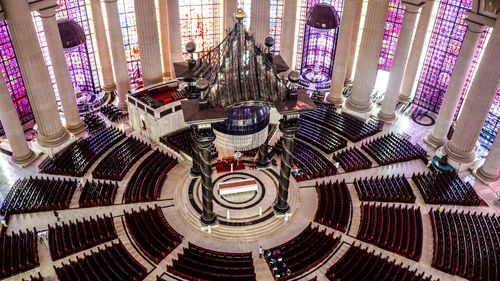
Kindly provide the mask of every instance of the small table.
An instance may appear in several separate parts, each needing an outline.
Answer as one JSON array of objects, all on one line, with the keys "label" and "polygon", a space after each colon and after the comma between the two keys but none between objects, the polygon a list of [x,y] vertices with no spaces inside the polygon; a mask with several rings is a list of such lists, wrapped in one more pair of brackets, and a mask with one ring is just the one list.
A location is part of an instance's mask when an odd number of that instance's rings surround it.
[{"label": "small table", "polygon": [[258,190],[258,186],[256,180],[252,179],[245,179],[243,180],[237,180],[224,182],[217,185],[219,194],[222,196],[223,195],[239,193],[247,192],[252,191],[256,191]]}]

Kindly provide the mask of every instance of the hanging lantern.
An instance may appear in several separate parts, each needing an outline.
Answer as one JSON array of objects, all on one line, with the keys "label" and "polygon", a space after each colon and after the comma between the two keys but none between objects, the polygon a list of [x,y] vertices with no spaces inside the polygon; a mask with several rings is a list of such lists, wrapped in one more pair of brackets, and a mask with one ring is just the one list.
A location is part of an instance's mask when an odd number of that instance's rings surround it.
[{"label": "hanging lantern", "polygon": [[58,27],[64,51],[72,51],[74,50],[86,42],[86,36],[84,31],[80,25],[74,21],[66,18],[67,19],[63,19],[57,20]]},{"label": "hanging lantern", "polygon": [[307,21],[307,25],[319,31],[327,32],[332,29],[339,27],[340,22],[338,13],[332,5],[325,3],[316,4],[308,14],[306,19]]}]

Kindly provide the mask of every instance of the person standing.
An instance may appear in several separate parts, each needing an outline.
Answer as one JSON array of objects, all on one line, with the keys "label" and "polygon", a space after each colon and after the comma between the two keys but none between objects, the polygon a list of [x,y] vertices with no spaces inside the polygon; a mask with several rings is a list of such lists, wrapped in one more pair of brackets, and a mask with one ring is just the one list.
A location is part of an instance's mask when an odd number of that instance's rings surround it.
[{"label": "person standing", "polygon": [[262,258],[263,256],[263,250],[262,246],[259,246],[259,258]]}]

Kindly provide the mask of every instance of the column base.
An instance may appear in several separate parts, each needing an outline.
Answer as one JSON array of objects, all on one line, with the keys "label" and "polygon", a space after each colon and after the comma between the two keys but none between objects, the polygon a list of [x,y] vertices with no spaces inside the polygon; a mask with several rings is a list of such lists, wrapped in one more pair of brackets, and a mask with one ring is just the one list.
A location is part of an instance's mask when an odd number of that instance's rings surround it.
[{"label": "column base", "polygon": [[374,110],[372,108],[370,111],[362,113],[355,111],[352,110],[348,108],[344,105],[341,110],[341,112],[343,112],[353,116],[357,118],[365,121],[369,119],[370,119]]},{"label": "column base", "polygon": [[74,135],[77,135],[81,133],[86,131],[87,130],[87,126],[80,120],[79,124],[75,126],[69,126],[67,125],[66,127],[69,132]]},{"label": "column base", "polygon": [[489,184],[494,183],[500,180],[500,176],[499,174],[495,175],[492,175],[488,173],[484,172],[484,171],[481,166],[479,169],[478,169],[474,172],[473,173],[480,181],[486,185],[491,185]]},{"label": "column base", "polygon": [[22,168],[24,168],[28,166],[32,163],[37,159],[38,159],[39,155],[30,149],[29,148],[29,153],[26,155],[20,157],[18,156],[14,156],[14,154],[11,158],[11,163],[21,167]]},{"label": "column base", "polygon": [[398,101],[402,103],[406,103],[410,101],[411,100],[410,96],[404,96],[400,95],[398,98]]},{"label": "column base", "polygon": [[275,203],[272,208],[275,215],[285,215],[285,214],[290,212],[290,207],[286,202],[284,206],[279,206],[278,203]]},{"label": "column base", "polygon": [[113,84],[109,85],[104,85],[102,88],[103,91],[106,92],[111,92],[116,90],[116,84]]},{"label": "column base", "polygon": [[471,150],[473,151],[463,152],[457,151],[451,144],[449,141],[444,147],[443,150],[444,154],[448,156],[450,160],[454,161],[458,164],[468,163],[472,162],[475,158],[475,149]]},{"label": "column base", "polygon": [[201,171],[198,169],[193,169],[193,167],[191,167],[190,170],[190,175],[193,177],[197,177],[201,176]]},{"label": "column base", "polygon": [[217,217],[214,213],[212,216],[212,217],[207,218],[203,217],[203,213],[201,216],[200,214],[200,218],[199,220],[202,226],[202,227],[213,226],[217,224],[218,222]]},{"label": "column base", "polygon": [[383,110],[380,110],[377,115],[378,119],[383,122],[387,124],[393,124],[396,119],[396,114],[394,113],[390,114],[386,114],[381,111]]},{"label": "column base", "polygon": [[337,107],[342,107],[344,103],[344,98],[342,97],[335,97],[329,98],[330,95],[328,95],[326,100],[331,104],[335,105]]},{"label": "column base", "polygon": [[431,134],[427,135],[423,140],[423,142],[429,146],[431,148],[436,149],[444,145],[444,140],[440,140],[440,139],[434,137],[431,132]]},{"label": "column base", "polygon": [[43,146],[37,141],[32,142],[32,148],[35,153],[49,155],[47,156],[52,157],[59,152],[63,150],[77,140],[78,139],[74,137],[70,137],[68,140],[56,147],[47,147]]},{"label": "column base", "polygon": [[359,113],[366,113],[372,111],[373,106],[371,100],[369,100],[367,104],[357,104],[350,98],[348,98],[345,103],[345,105],[344,105],[346,109]]},{"label": "column base", "polygon": [[54,148],[59,146],[63,144],[67,141],[69,140],[70,136],[69,132],[65,129],[67,128],[62,127],[62,129],[56,134],[52,136],[44,136],[39,133],[39,129],[37,132],[38,134],[37,141],[40,146],[47,148]]}]

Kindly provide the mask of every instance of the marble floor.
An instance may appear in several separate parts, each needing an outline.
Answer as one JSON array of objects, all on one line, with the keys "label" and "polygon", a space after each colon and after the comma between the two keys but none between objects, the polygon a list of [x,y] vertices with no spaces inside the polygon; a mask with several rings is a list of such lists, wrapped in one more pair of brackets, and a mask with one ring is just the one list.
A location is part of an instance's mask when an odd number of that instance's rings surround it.
[{"label": "marble floor", "polygon": [[[189,242],[214,250],[232,252],[252,252],[258,280],[274,280],[265,260],[258,257],[258,247],[269,248],[284,243],[299,234],[313,220],[317,206],[317,195],[314,186],[316,182],[335,180],[346,180],[352,201],[352,213],[348,229],[345,233],[314,223],[328,232],[341,237],[342,242],[322,263],[297,279],[308,280],[316,276],[320,280],[326,280],[325,276],[326,270],[342,257],[351,244],[360,244],[409,267],[443,280],[461,280],[462,278],[445,273],[431,267],[433,240],[428,210],[437,206],[426,205],[414,183],[410,181],[417,199],[414,205],[421,208],[424,230],[423,253],[421,260],[416,262],[399,255],[360,241],[355,238],[360,224],[360,201],[352,183],[355,178],[386,175],[403,174],[409,178],[412,173],[430,171],[422,161],[417,160],[385,166],[378,166],[375,162],[372,168],[356,172],[347,173],[340,169],[340,173],[336,175],[302,182],[291,180],[289,198],[291,212],[289,216],[274,216],[270,208],[276,199],[278,182],[275,174],[280,172],[278,166],[262,170],[245,170],[233,175],[213,173],[213,179],[224,181],[224,177],[258,178],[261,182],[258,192],[224,197],[214,194],[220,203],[214,203],[214,210],[219,216],[219,225],[210,229],[211,233],[200,225],[198,219],[199,214],[195,206],[201,206],[200,180],[189,176],[190,162],[179,157],[179,163],[169,172],[158,201],[132,204],[125,204],[121,201],[126,184],[142,160],[146,158],[147,153],[132,167],[123,180],[119,182],[119,187],[114,205],[105,207],[78,208],[79,189],[73,195],[70,208],[59,212],[61,220],[65,221],[112,213],[119,238],[129,251],[149,272],[146,280],[156,280],[157,274],[167,280],[175,280],[171,274],[166,272],[166,266],[172,262]],[[166,218],[175,230],[184,236],[184,242],[158,264],[155,264],[138,251],[133,241],[125,230],[126,226],[123,219],[123,212],[156,204],[161,207]],[[45,280],[57,280],[54,267],[75,259],[103,245],[86,250],[56,261],[52,262],[46,241],[38,244],[40,266],[5,280],[19,280],[40,272]],[[465,171],[459,175],[469,181],[488,206],[482,207],[470,207],[444,206],[445,209],[458,209],[500,214],[500,203],[495,193],[500,191],[500,182],[487,186],[482,184],[471,175],[470,171]],[[45,157],[38,159],[36,163],[23,169],[9,163],[7,155],[0,154],[0,201],[4,199],[13,183],[20,178],[38,175],[37,166]],[[12,216],[8,225],[8,232],[36,228],[41,234],[46,233],[49,225],[54,225],[58,221],[52,212],[39,212]],[[426,148],[422,140],[429,132],[430,128],[417,125],[406,117],[400,116],[392,126],[385,126],[384,131],[372,137],[377,137],[390,131],[403,132],[411,136],[413,141]],[[130,131],[127,124],[119,123],[122,129],[131,134],[149,142],[146,138]],[[83,178],[92,179],[91,170],[99,163],[99,159]],[[349,142],[348,146],[361,146],[363,141],[356,143]],[[248,223],[243,225],[235,225],[235,221]],[[188,190],[194,180],[193,191]],[[241,204],[242,208],[231,209]],[[435,151],[429,151],[429,155],[433,155]],[[163,147],[159,148],[173,154]],[[226,216],[230,209],[230,218]],[[253,222],[262,218],[262,222]],[[280,138],[278,133],[274,138]]]}]

